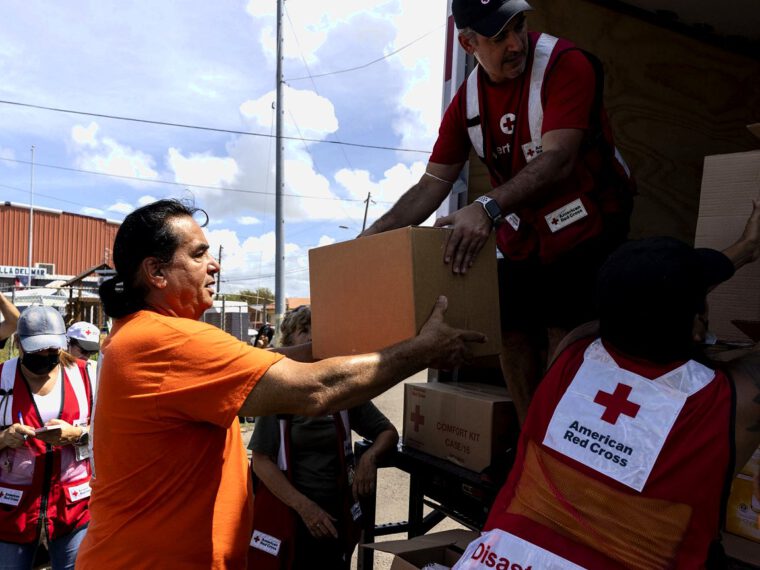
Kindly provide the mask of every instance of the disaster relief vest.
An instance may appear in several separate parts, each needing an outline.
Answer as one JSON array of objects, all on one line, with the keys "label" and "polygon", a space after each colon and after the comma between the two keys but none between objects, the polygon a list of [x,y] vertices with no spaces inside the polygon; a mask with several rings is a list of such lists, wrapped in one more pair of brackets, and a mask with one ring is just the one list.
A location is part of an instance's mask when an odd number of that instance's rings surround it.
[{"label": "disaster relief vest", "polygon": [[600,340],[584,340],[570,346],[553,365],[537,391],[522,434],[516,460],[509,478],[494,502],[483,535],[471,544],[454,569],[512,568],[555,569],[560,570],[625,568],[646,570],[670,568],[703,568],[710,545],[719,530],[724,494],[731,477],[733,392],[729,380],[722,374],[692,360],[672,367],[655,378],[651,368],[620,367]]},{"label": "disaster relief vest", "polygon": [[[266,486],[261,480],[255,486],[253,529],[248,556],[248,570],[289,570],[293,565],[298,513],[279,500]],[[336,431],[336,439],[338,447],[339,471],[338,485],[342,493],[341,515],[336,525],[346,559],[350,558],[354,548],[358,542],[361,530],[361,510],[358,502],[354,502],[351,489],[355,466],[348,411],[344,410],[333,415]],[[290,419],[286,415],[279,420],[280,442],[277,465],[284,474],[293,485],[292,467],[290,461]]]},{"label": "disaster relief vest", "polygon": [[[504,255],[517,261],[537,254],[543,263],[548,263],[587,240],[601,235],[611,214],[622,215],[626,225],[635,191],[629,168],[614,145],[602,104],[604,79],[601,63],[591,54],[582,51],[594,68],[596,77],[596,94],[590,118],[591,127],[576,159],[575,170],[567,179],[557,184],[540,203],[527,206],[512,212],[504,212],[504,221],[496,231],[497,244]],[[477,64],[467,79],[465,97],[467,128],[473,149],[488,169],[494,187],[505,183],[542,152],[543,105],[545,100],[544,85],[561,56],[571,51],[580,51],[570,42],[544,34],[529,33],[531,56],[529,74],[522,81],[520,103],[512,135],[511,172],[497,169],[494,146],[487,125],[483,72]],[[588,171],[579,173],[579,163]]]},{"label": "disaster relief vest", "polygon": [[[91,471],[87,453],[78,453],[74,445],[50,446],[39,439],[30,437],[21,447],[15,449],[7,447],[0,450],[0,541],[16,543],[31,543],[37,541],[43,529],[50,541],[63,536],[90,522],[89,504]],[[18,369],[18,357],[0,364],[0,421],[3,430],[17,421],[20,414],[24,424],[33,428],[43,427],[31,390]],[[62,406],[58,418],[74,426],[85,426],[89,424],[92,404],[92,389],[85,362],[80,360],[75,364],[62,370],[61,380],[54,389],[62,391]]]}]

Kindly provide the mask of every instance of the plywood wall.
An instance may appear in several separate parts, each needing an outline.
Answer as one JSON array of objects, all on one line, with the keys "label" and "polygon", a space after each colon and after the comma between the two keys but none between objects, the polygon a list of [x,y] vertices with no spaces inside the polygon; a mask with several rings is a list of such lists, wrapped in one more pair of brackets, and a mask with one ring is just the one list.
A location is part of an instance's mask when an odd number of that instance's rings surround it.
[{"label": "plywood wall", "polygon": [[[618,146],[636,175],[640,192],[635,205],[632,236],[669,235],[692,242],[695,233],[704,155],[760,149],[760,142],[746,130],[745,125],[760,120],[760,62],[701,42],[681,34],[605,8],[585,0],[530,0],[536,11],[529,16],[529,28],[564,37],[595,54],[605,63],[605,101],[612,120]],[[479,194],[489,187],[484,170],[479,164],[471,169],[472,194]]]}]

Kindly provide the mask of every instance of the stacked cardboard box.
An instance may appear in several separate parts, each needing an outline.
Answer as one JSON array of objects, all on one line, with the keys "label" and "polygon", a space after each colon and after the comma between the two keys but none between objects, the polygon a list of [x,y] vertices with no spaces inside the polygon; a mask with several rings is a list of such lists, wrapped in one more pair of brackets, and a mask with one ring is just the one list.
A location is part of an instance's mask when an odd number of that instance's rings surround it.
[{"label": "stacked cardboard box", "polygon": [[726,521],[726,529],[730,532],[760,543],[760,446],[755,452],[750,460],[742,469],[733,482],[731,492],[728,503]]},{"label": "stacked cardboard box", "polygon": [[[760,150],[747,152],[709,156],[705,158],[698,219],[695,241],[695,246],[722,250],[731,245],[739,237],[752,210],[752,200],[760,198]],[[729,281],[717,287],[708,297],[711,328],[721,340],[734,341],[750,341],[746,333],[760,325],[760,263],[753,263],[744,267]],[[760,136],[760,127],[751,124],[750,129]],[[737,326],[733,321],[742,321]]]},{"label": "stacked cardboard box", "polygon": [[447,383],[430,382],[426,383],[410,383],[405,385],[403,437],[403,445],[452,462],[467,469],[478,472],[482,471],[503,455],[510,446],[514,445],[518,431],[514,407],[505,388],[475,383]]}]

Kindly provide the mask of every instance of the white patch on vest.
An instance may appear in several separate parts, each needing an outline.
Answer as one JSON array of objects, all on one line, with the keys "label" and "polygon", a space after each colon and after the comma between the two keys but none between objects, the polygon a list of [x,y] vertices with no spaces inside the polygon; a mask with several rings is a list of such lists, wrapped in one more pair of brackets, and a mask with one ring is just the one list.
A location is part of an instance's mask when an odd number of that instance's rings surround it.
[{"label": "white patch on vest", "polygon": [[539,155],[542,153],[542,144],[530,140],[530,142],[523,144],[521,148],[522,148],[525,160],[528,164]]},{"label": "white patch on vest", "polygon": [[544,216],[550,230],[554,233],[567,226],[588,216],[588,212],[579,198]]},{"label": "white patch on vest", "polygon": [[[618,367],[598,339],[586,349],[583,363],[556,408],[547,429],[543,444],[639,492],[643,489],[665,441],[678,417],[689,394],[673,385],[673,378],[682,378],[691,368],[685,365],[655,380],[650,380]],[[697,382],[680,382],[686,388],[704,387],[707,383],[701,370],[694,369],[691,375]]]},{"label": "white patch on vest", "polygon": [[0,487],[0,504],[11,506],[18,506],[20,502],[23,495],[23,491],[4,487]]},{"label": "white patch on vest", "polygon": [[263,551],[276,557],[279,553],[282,541],[272,536],[257,530],[254,530],[250,543],[250,546]]},{"label": "white patch on vest", "polygon": [[551,552],[513,535],[499,529],[494,529],[483,534],[477,539],[470,543],[462,556],[451,570],[480,570],[484,568],[527,569],[531,568],[543,570],[583,570],[583,568]]},{"label": "white patch on vest", "polygon": [[510,213],[504,218],[516,232],[519,228],[521,220],[518,215],[514,213]]},{"label": "white patch on vest", "polygon": [[66,488],[66,491],[69,498],[70,502],[76,502],[83,499],[90,497],[91,493],[91,488],[89,482],[84,483],[79,485]]}]

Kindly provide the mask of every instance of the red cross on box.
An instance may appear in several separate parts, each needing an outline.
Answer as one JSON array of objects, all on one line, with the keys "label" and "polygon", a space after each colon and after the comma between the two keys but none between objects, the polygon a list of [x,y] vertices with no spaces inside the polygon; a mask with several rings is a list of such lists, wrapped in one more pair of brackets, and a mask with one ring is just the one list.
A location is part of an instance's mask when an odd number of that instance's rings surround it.
[{"label": "red cross on box", "polygon": [[594,402],[606,408],[601,418],[603,420],[614,425],[622,414],[635,418],[640,409],[640,405],[628,400],[628,396],[632,393],[632,387],[624,384],[618,383],[613,394],[606,393],[600,390],[595,397]]},{"label": "red cross on box", "polygon": [[527,151],[527,155],[531,157],[534,155],[534,151],[535,150],[531,149]]},{"label": "red cross on box", "polygon": [[420,414],[420,405],[415,405],[415,408],[410,417],[411,420],[414,424],[414,431],[417,432],[419,431],[419,426],[425,424],[424,417]]}]

